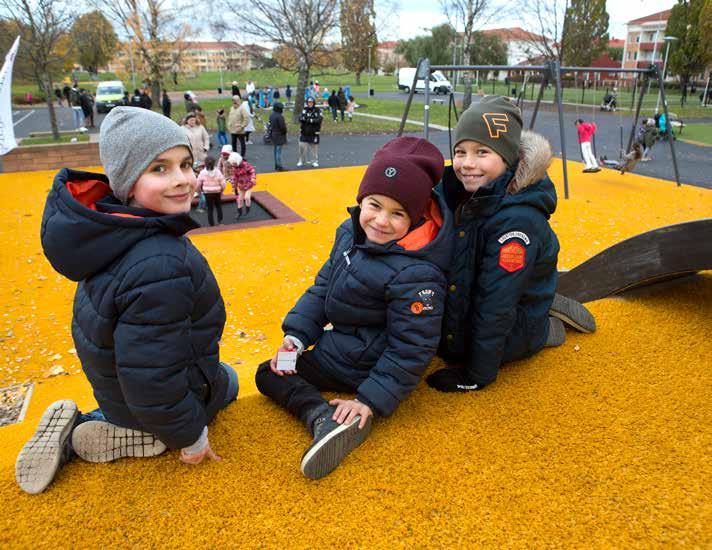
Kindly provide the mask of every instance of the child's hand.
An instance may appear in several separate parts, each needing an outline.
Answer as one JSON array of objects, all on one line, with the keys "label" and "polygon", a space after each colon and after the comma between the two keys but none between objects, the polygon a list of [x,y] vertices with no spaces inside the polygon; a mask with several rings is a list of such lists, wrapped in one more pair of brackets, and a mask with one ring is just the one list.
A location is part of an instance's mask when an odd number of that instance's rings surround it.
[{"label": "child's hand", "polygon": [[212,460],[216,461],[220,461],[223,459],[215,453],[208,442],[205,448],[201,451],[197,453],[193,454],[188,454],[182,449],[180,455],[180,460],[184,463],[192,465],[199,464],[206,457]]},{"label": "child's hand", "polygon": [[346,422],[350,422],[358,415],[360,415],[359,429],[363,429],[369,416],[373,416],[373,413],[369,406],[356,400],[348,400],[334,399],[329,402],[330,405],[338,407],[332,417],[333,420],[340,424]]},{"label": "child's hand", "polygon": [[288,351],[290,352],[297,351],[297,348],[293,342],[288,338],[284,338],[283,341],[282,346],[279,348],[270,362],[270,368],[273,373],[279,376],[290,375],[296,374],[296,370],[285,371],[281,371],[277,369],[277,355],[279,352]]}]

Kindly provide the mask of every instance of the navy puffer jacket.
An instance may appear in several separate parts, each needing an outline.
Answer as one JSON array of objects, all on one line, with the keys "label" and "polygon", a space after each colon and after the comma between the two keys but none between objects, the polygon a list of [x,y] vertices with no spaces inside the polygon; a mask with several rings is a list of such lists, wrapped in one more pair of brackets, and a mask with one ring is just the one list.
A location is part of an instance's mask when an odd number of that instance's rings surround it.
[{"label": "navy puffer jacket", "polygon": [[[438,204],[443,217],[438,236],[417,250],[408,250],[394,241],[384,245],[373,244],[366,240],[358,221],[360,211],[358,207],[351,209],[351,217],[338,228],[334,245],[328,259],[317,275],[315,284],[307,290],[283,321],[284,334],[295,336],[307,347],[315,345],[312,356],[327,375],[357,388],[357,399],[382,416],[389,416],[416,386],[435,353],[440,336],[445,292],[445,277],[443,273],[451,254],[452,220],[440,198]],[[324,330],[330,322],[334,330]]]},{"label": "navy puffer jacket", "polygon": [[181,448],[193,444],[224,402],[228,385],[227,374],[219,365],[218,343],[225,323],[225,309],[217,283],[205,259],[183,234],[199,226],[186,214],[166,215],[124,206],[111,195],[106,175],[63,169],[57,174],[46,202],[42,223],[41,238],[45,254],[56,271],[78,283],[73,310],[72,332],[76,349],[99,406],[109,422],[121,426],[153,433],[170,448]]},{"label": "navy puffer jacket", "polygon": [[455,230],[453,262],[448,274],[448,293],[439,354],[448,361],[464,367],[470,382],[482,387],[496,380],[500,364],[530,356],[544,347],[548,334],[548,313],[557,287],[557,262],[559,242],[548,221],[557,204],[556,190],[546,173],[552,157],[548,142],[541,136],[524,130],[521,138],[520,159],[514,172],[509,171],[473,194],[467,194],[451,167],[447,167],[440,187],[445,196],[449,209],[455,214]]}]

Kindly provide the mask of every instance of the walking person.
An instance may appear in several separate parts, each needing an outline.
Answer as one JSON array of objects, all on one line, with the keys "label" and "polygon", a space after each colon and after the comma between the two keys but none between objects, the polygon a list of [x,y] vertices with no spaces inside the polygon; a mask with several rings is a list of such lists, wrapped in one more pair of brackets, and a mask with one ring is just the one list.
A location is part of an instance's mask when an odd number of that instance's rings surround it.
[{"label": "walking person", "polygon": [[227,171],[226,176],[229,176],[236,199],[236,207],[237,211],[235,219],[236,221],[243,215],[248,215],[251,207],[251,199],[252,189],[256,184],[256,172],[253,166],[242,158],[238,153],[230,153],[227,160]]},{"label": "walking person", "polygon": [[242,102],[241,98],[235,94],[232,99],[232,105],[228,117],[228,121],[227,128],[231,135],[232,143],[231,143],[233,151],[237,151],[237,142],[240,141],[240,153],[242,157],[245,157],[246,150],[245,129],[248,123],[248,118],[241,106]]},{"label": "walking person", "polygon": [[285,93],[286,99],[288,104],[291,103],[292,94],[292,90],[289,84],[286,85]]},{"label": "walking person", "polygon": [[353,96],[349,96],[348,101],[346,108],[346,112],[348,117],[349,122],[351,122],[353,118],[353,114],[355,109],[355,100]]},{"label": "walking person", "polygon": [[198,176],[197,181],[197,191],[204,193],[206,201],[208,213],[208,222],[211,227],[214,226],[213,210],[217,210],[217,223],[222,225],[223,217],[221,199],[226,183],[224,175],[216,166],[216,159],[210,155],[205,158],[205,166]]},{"label": "walking person", "polygon": [[252,103],[249,98],[242,102],[241,108],[243,108],[247,119],[247,123],[244,131],[246,144],[252,144],[250,137],[251,133],[255,130],[254,119],[254,115],[252,105]]},{"label": "walking person", "polygon": [[141,102],[140,106],[145,109],[150,110],[152,110],[152,107],[153,103],[151,98],[149,94],[148,93],[146,88],[144,88],[141,92],[141,97],[140,95]]},{"label": "walking person", "polygon": [[143,102],[141,92],[139,89],[135,89],[134,92],[133,96],[131,96],[129,106],[139,108],[143,107]]},{"label": "walking person", "polygon": [[161,103],[163,115],[171,119],[171,114],[172,104],[166,90],[164,88],[162,96],[162,105]]},{"label": "walking person", "polygon": [[592,122],[586,122],[582,119],[578,119],[574,122],[578,132],[578,136],[583,158],[585,165],[583,172],[586,173],[598,172],[601,170],[592,151],[592,140],[597,130],[596,124]]},{"label": "walking person", "polygon": [[200,165],[205,161],[210,145],[210,140],[209,135],[204,126],[200,125],[195,114],[191,114],[186,117],[184,127],[188,135],[192,149],[194,162]]},{"label": "walking person", "polygon": [[95,127],[93,119],[94,109],[94,102],[92,97],[86,89],[80,89],[80,104],[84,118],[85,122],[84,124],[86,127],[93,128]]},{"label": "walking person", "polygon": [[227,123],[223,107],[217,111],[216,123],[217,127],[217,138],[220,145],[223,146],[228,143],[227,130]]},{"label": "walking person", "polygon": [[345,110],[347,106],[347,99],[344,92],[342,88],[340,87],[337,94],[338,107],[340,114],[341,122],[344,123],[344,116]]},{"label": "walking person", "polygon": [[79,90],[75,87],[70,90],[70,98],[72,110],[73,117],[73,121],[75,129],[81,131],[85,131],[83,110],[81,104],[81,99]]},{"label": "walking person", "polygon": [[284,171],[285,169],[282,164],[282,147],[287,141],[287,126],[283,114],[283,104],[280,102],[276,102],[273,107],[273,111],[269,117],[270,136],[274,149],[275,171]]},{"label": "walking person", "polygon": [[332,92],[327,101],[329,108],[330,108],[334,123],[337,122],[337,112],[339,108],[339,101],[336,90],[332,90]]},{"label": "walking person", "polygon": [[232,96],[237,96],[241,98],[241,95],[237,81],[233,81],[232,84],[231,88]]},{"label": "walking person", "polygon": [[323,119],[320,108],[316,107],[314,98],[308,97],[307,103],[300,116],[299,158],[298,159],[297,167],[301,167],[304,163],[309,164],[311,163],[313,167],[318,167],[318,148],[320,140],[320,132]]}]

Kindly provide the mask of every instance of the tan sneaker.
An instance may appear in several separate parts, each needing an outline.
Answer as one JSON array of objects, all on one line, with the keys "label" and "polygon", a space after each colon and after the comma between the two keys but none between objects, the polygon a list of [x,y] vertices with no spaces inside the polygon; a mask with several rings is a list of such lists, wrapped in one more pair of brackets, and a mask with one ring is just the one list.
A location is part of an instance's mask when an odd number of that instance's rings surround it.
[{"label": "tan sneaker", "polygon": [[108,462],[127,457],[153,457],[161,454],[168,448],[152,434],[125,428],[101,421],[88,421],[77,426],[72,435],[72,445],[77,455],[86,461],[98,463]]},{"label": "tan sneaker", "polygon": [[52,481],[61,467],[66,462],[68,455],[67,442],[79,413],[76,403],[71,400],[61,400],[55,402],[46,409],[33,435],[23,447],[18,455],[15,466],[16,480],[22,490],[30,494],[37,494],[45,490]]}]

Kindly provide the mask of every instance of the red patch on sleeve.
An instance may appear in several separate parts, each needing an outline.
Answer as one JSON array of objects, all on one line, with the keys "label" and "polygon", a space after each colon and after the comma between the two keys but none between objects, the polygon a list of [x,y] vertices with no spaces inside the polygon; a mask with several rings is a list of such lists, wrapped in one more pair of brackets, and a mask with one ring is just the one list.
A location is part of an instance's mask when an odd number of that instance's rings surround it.
[{"label": "red patch on sleeve", "polygon": [[515,272],[525,267],[526,254],[526,250],[524,246],[517,242],[512,242],[501,246],[499,254],[499,265],[508,272]]}]

